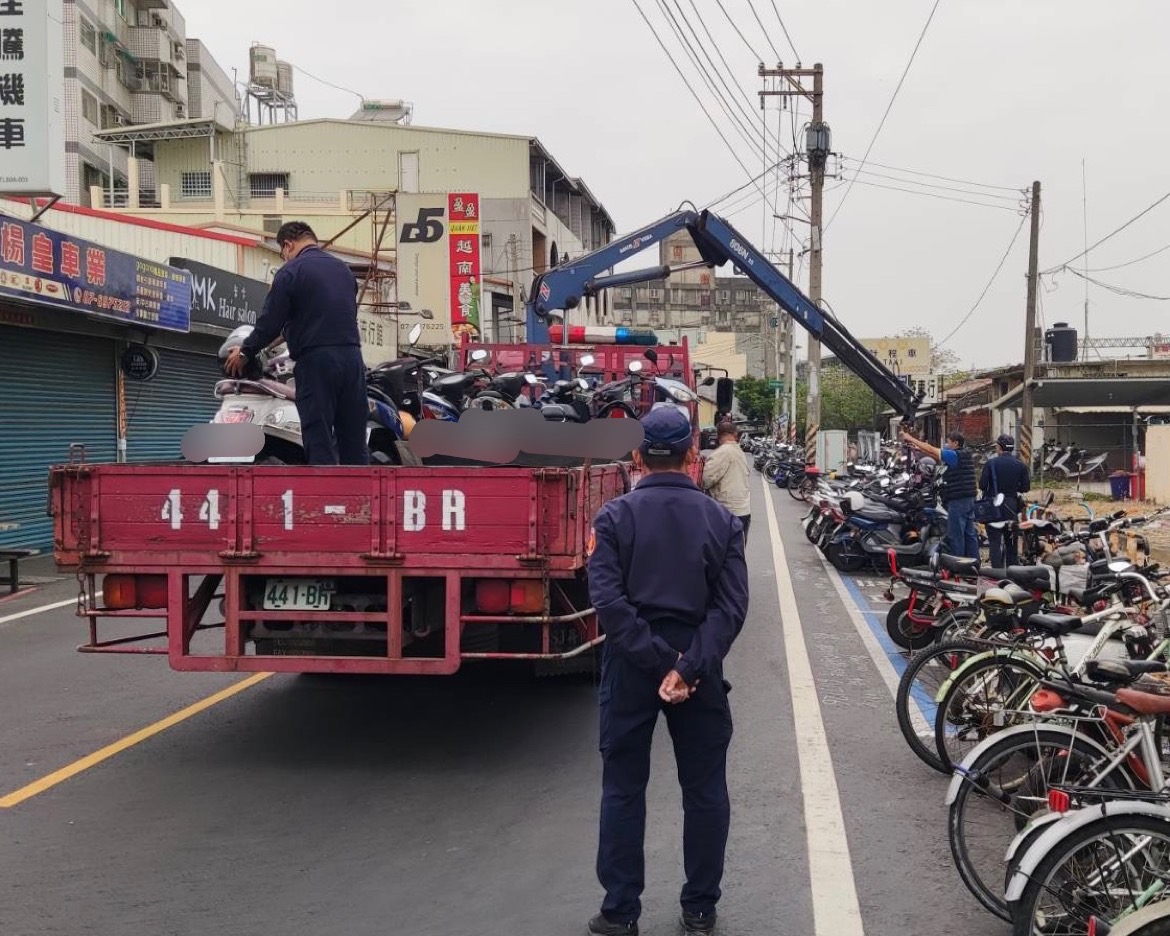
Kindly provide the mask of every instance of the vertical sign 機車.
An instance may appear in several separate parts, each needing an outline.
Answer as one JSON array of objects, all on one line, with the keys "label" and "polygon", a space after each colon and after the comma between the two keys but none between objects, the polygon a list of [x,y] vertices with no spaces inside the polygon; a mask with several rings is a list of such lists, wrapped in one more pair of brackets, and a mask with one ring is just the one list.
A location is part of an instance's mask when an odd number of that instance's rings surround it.
[{"label": "vertical sign \u6a5f\u8eca", "polygon": [[64,85],[64,29],[62,0],[0,0],[0,194],[25,196],[59,196],[65,194]]},{"label": "vertical sign \u6a5f\u8eca", "polygon": [[472,337],[478,337],[480,329],[481,269],[479,195],[472,193],[449,193],[448,198],[450,277],[450,302],[452,331],[457,340],[465,333]]},{"label": "vertical sign \u6a5f\u8eca", "polygon": [[417,322],[440,323],[449,332],[451,319],[449,277],[448,195],[444,193],[400,193],[396,198],[397,238],[396,269],[397,300],[400,305],[397,317],[397,324],[410,326]]}]

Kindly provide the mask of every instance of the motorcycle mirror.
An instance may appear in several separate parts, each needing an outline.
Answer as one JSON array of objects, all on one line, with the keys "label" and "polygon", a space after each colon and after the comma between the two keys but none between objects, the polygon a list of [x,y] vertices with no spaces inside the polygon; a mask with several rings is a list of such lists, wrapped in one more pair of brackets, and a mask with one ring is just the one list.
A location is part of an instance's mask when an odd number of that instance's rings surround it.
[{"label": "motorcycle mirror", "polygon": [[654,348],[649,348],[645,351],[643,356],[653,364],[657,365],[658,360],[658,356]]},{"label": "motorcycle mirror", "polygon": [[526,383],[530,386],[534,386],[539,383],[538,378],[534,375],[529,373],[524,375],[524,379]]},{"label": "motorcycle mirror", "polygon": [[434,317],[434,313],[429,309],[421,309],[418,313],[421,318],[428,320],[432,320]]},{"label": "motorcycle mirror", "polygon": [[595,362],[595,357],[590,354],[585,354],[580,359],[580,366],[585,367],[592,366]]},{"label": "motorcycle mirror", "polygon": [[642,362],[634,360],[636,361],[631,361],[628,365],[628,371],[631,373],[640,373],[643,368]]},{"label": "motorcycle mirror", "polygon": [[477,362],[481,362],[487,360],[489,356],[489,352],[485,349],[475,349],[470,356],[472,361]]},{"label": "motorcycle mirror", "polygon": [[421,323],[416,323],[411,329],[408,335],[408,345],[414,347],[421,338],[423,329]]}]

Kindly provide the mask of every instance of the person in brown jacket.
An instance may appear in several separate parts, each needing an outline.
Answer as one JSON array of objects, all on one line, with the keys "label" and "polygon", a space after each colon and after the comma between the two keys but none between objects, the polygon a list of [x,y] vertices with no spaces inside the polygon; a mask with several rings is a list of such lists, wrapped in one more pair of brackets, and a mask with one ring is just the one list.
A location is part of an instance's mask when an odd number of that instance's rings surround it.
[{"label": "person in brown jacket", "polygon": [[717,428],[718,446],[705,461],[702,480],[702,486],[713,498],[742,521],[746,543],[750,523],[750,494],[748,465],[744,454],[739,445],[739,431],[733,422],[723,422]]}]

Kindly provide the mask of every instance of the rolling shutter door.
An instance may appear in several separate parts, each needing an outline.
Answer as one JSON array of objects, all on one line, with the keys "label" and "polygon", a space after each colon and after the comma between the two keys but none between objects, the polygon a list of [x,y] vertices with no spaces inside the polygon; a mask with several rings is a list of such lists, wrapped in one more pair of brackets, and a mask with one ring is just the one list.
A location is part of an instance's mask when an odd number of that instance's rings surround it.
[{"label": "rolling shutter door", "polygon": [[156,349],[159,356],[159,369],[154,379],[144,382],[125,381],[125,401],[127,421],[127,461],[134,462],[181,460],[181,439],[193,425],[209,423],[220,406],[214,395],[214,386],[224,376],[214,355]]},{"label": "rolling shutter door", "polygon": [[51,465],[66,463],[70,444],[83,442],[89,462],[113,462],[116,457],[116,415],[115,352],[112,340],[0,326],[0,522],[20,523],[19,529],[0,533],[0,544],[14,548],[53,549],[52,520],[46,515],[48,470]]}]

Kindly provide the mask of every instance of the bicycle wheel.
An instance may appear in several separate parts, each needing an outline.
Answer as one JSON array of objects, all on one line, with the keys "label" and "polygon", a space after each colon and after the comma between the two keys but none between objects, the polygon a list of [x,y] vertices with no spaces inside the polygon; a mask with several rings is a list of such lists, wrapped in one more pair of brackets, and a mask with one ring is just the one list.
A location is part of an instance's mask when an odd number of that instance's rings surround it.
[{"label": "bicycle wheel", "polygon": [[973,664],[951,684],[937,708],[935,726],[936,751],[940,760],[950,771],[979,742],[1020,718],[1012,712],[1024,710],[1046,674],[1045,667],[1024,649],[1007,655],[999,654]]},{"label": "bicycle wheel", "polygon": [[965,660],[988,649],[986,645],[970,640],[954,640],[933,645],[914,655],[903,672],[895,696],[895,708],[899,727],[905,740],[916,756],[933,769],[948,774],[950,769],[938,758],[934,743],[933,719],[935,695],[942,684]]},{"label": "bicycle wheel", "polygon": [[805,476],[799,472],[794,472],[790,474],[786,487],[788,492],[794,499],[802,501],[806,499],[806,495],[801,492],[802,485],[805,480]]},{"label": "bicycle wheel", "polygon": [[1013,936],[1033,936],[1037,934],[1086,934],[1091,915],[1113,925],[1137,907],[1160,903],[1170,898],[1170,821],[1156,815],[1132,814],[1105,816],[1074,831],[1054,846],[1035,868],[1018,901],[1012,905]]},{"label": "bicycle wheel", "polygon": [[[1009,923],[1012,916],[1005,897],[1005,854],[1015,837],[1035,814],[1047,810],[1048,789],[1054,785],[1093,785],[1106,789],[1132,788],[1132,782],[1115,769],[1099,777],[1097,773],[1108,764],[1098,747],[1067,730],[1039,727],[1024,734],[1004,737],[988,748],[969,768],[971,775],[979,779],[962,783],[948,812],[948,836],[953,860],[965,885],[985,909]],[[1025,851],[1021,848],[1014,857],[1022,858]]]},{"label": "bicycle wheel", "polygon": [[[937,621],[932,618],[924,624],[920,610],[916,613],[921,620],[912,620],[909,608],[911,599],[905,598],[895,602],[887,612],[886,621],[887,634],[894,643],[903,650],[916,651],[924,648],[934,641],[938,633],[936,627]],[[926,602],[920,601],[919,606]]]}]

